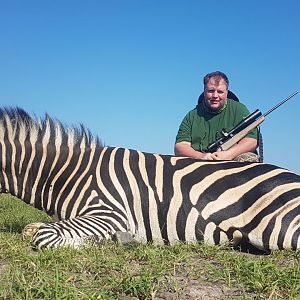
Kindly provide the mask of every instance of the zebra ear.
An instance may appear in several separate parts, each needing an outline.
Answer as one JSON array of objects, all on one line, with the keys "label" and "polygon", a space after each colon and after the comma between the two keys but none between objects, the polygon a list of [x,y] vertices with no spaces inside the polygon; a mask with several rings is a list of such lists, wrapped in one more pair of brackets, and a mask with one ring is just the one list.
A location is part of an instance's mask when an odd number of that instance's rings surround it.
[{"label": "zebra ear", "polygon": [[[239,102],[239,99],[232,91],[228,90],[228,98],[233,100]],[[198,98],[198,104],[201,102],[204,97],[204,95],[202,92]]]}]

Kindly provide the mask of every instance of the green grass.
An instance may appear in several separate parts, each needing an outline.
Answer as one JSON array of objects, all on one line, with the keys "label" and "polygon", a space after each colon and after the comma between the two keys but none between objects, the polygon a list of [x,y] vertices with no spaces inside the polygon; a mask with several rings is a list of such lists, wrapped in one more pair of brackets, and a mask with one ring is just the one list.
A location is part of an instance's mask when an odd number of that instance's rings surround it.
[{"label": "green grass", "polygon": [[47,216],[16,199],[8,195],[0,195],[0,299],[159,299],[200,299],[203,295],[210,299],[300,299],[300,252],[284,251],[273,252],[269,255],[253,255],[240,252],[224,246],[212,246],[201,244],[188,245],[180,244],[173,246],[135,245],[121,245],[110,242],[104,243],[97,247],[93,246],[75,250],[70,248],[36,251],[31,248],[30,238],[23,238],[21,234],[22,228],[28,223],[50,221]]}]

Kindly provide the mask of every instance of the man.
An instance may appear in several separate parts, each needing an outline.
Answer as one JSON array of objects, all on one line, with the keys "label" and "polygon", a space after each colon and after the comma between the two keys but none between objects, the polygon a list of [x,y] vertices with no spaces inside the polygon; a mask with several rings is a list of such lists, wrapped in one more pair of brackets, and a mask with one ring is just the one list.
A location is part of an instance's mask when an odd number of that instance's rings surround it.
[{"label": "man", "polygon": [[181,124],[176,138],[175,149],[175,154],[179,156],[183,156],[206,160],[219,160],[260,161],[255,152],[257,145],[258,134],[256,129],[251,132],[228,150],[211,153],[204,152],[208,145],[220,137],[222,131],[227,132],[240,122],[244,118],[249,115],[248,109],[241,103],[228,98],[228,93],[234,96],[228,89],[229,85],[229,81],[226,75],[219,71],[207,74],[203,79],[204,85],[203,97],[199,97],[198,105],[186,115]]}]

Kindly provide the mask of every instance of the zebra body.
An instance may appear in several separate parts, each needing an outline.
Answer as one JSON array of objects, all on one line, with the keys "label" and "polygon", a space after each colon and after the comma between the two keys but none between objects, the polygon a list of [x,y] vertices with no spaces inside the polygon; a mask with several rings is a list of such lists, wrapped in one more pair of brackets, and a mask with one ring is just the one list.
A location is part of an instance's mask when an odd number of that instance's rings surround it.
[{"label": "zebra body", "polygon": [[151,241],[160,244],[168,243],[172,244],[178,241],[194,242],[204,240],[214,244],[219,244],[230,241],[246,242],[262,250],[287,249],[300,249],[300,176],[287,170],[269,164],[225,161],[206,162],[187,158],[141,152],[124,148],[104,147],[84,129],[66,128],[61,123],[46,116],[44,120],[33,119],[20,109],[1,109],[0,114],[0,149],[1,171],[0,175],[1,191],[10,193],[52,216],[57,222],[41,225],[34,237],[33,242],[36,248],[65,246],[63,245],[79,246],[94,238],[98,240],[111,239],[116,232],[130,232],[136,241],[145,243]]}]

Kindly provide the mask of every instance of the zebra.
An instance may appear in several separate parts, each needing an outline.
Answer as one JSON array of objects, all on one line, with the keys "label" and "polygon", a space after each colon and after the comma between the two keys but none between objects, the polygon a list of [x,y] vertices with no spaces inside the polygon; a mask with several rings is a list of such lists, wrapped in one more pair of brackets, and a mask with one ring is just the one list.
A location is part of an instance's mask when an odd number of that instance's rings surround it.
[{"label": "zebra", "polygon": [[104,146],[100,139],[83,126],[67,126],[46,114],[43,118],[29,116],[22,108],[0,108],[0,192],[13,195],[30,205],[45,212],[53,218],[53,222],[30,224],[24,230],[33,234],[33,247],[40,249],[66,246],[79,247],[87,244],[92,240],[99,242],[113,239],[118,232],[128,233],[138,243],[154,243],[160,245],[172,245],[178,242],[194,243],[200,241],[215,244],[231,243],[238,244],[246,243],[258,249],[266,251],[281,249],[300,249],[300,176],[290,171],[271,164],[229,161],[203,161],[185,157],[144,152],[125,148]]}]

